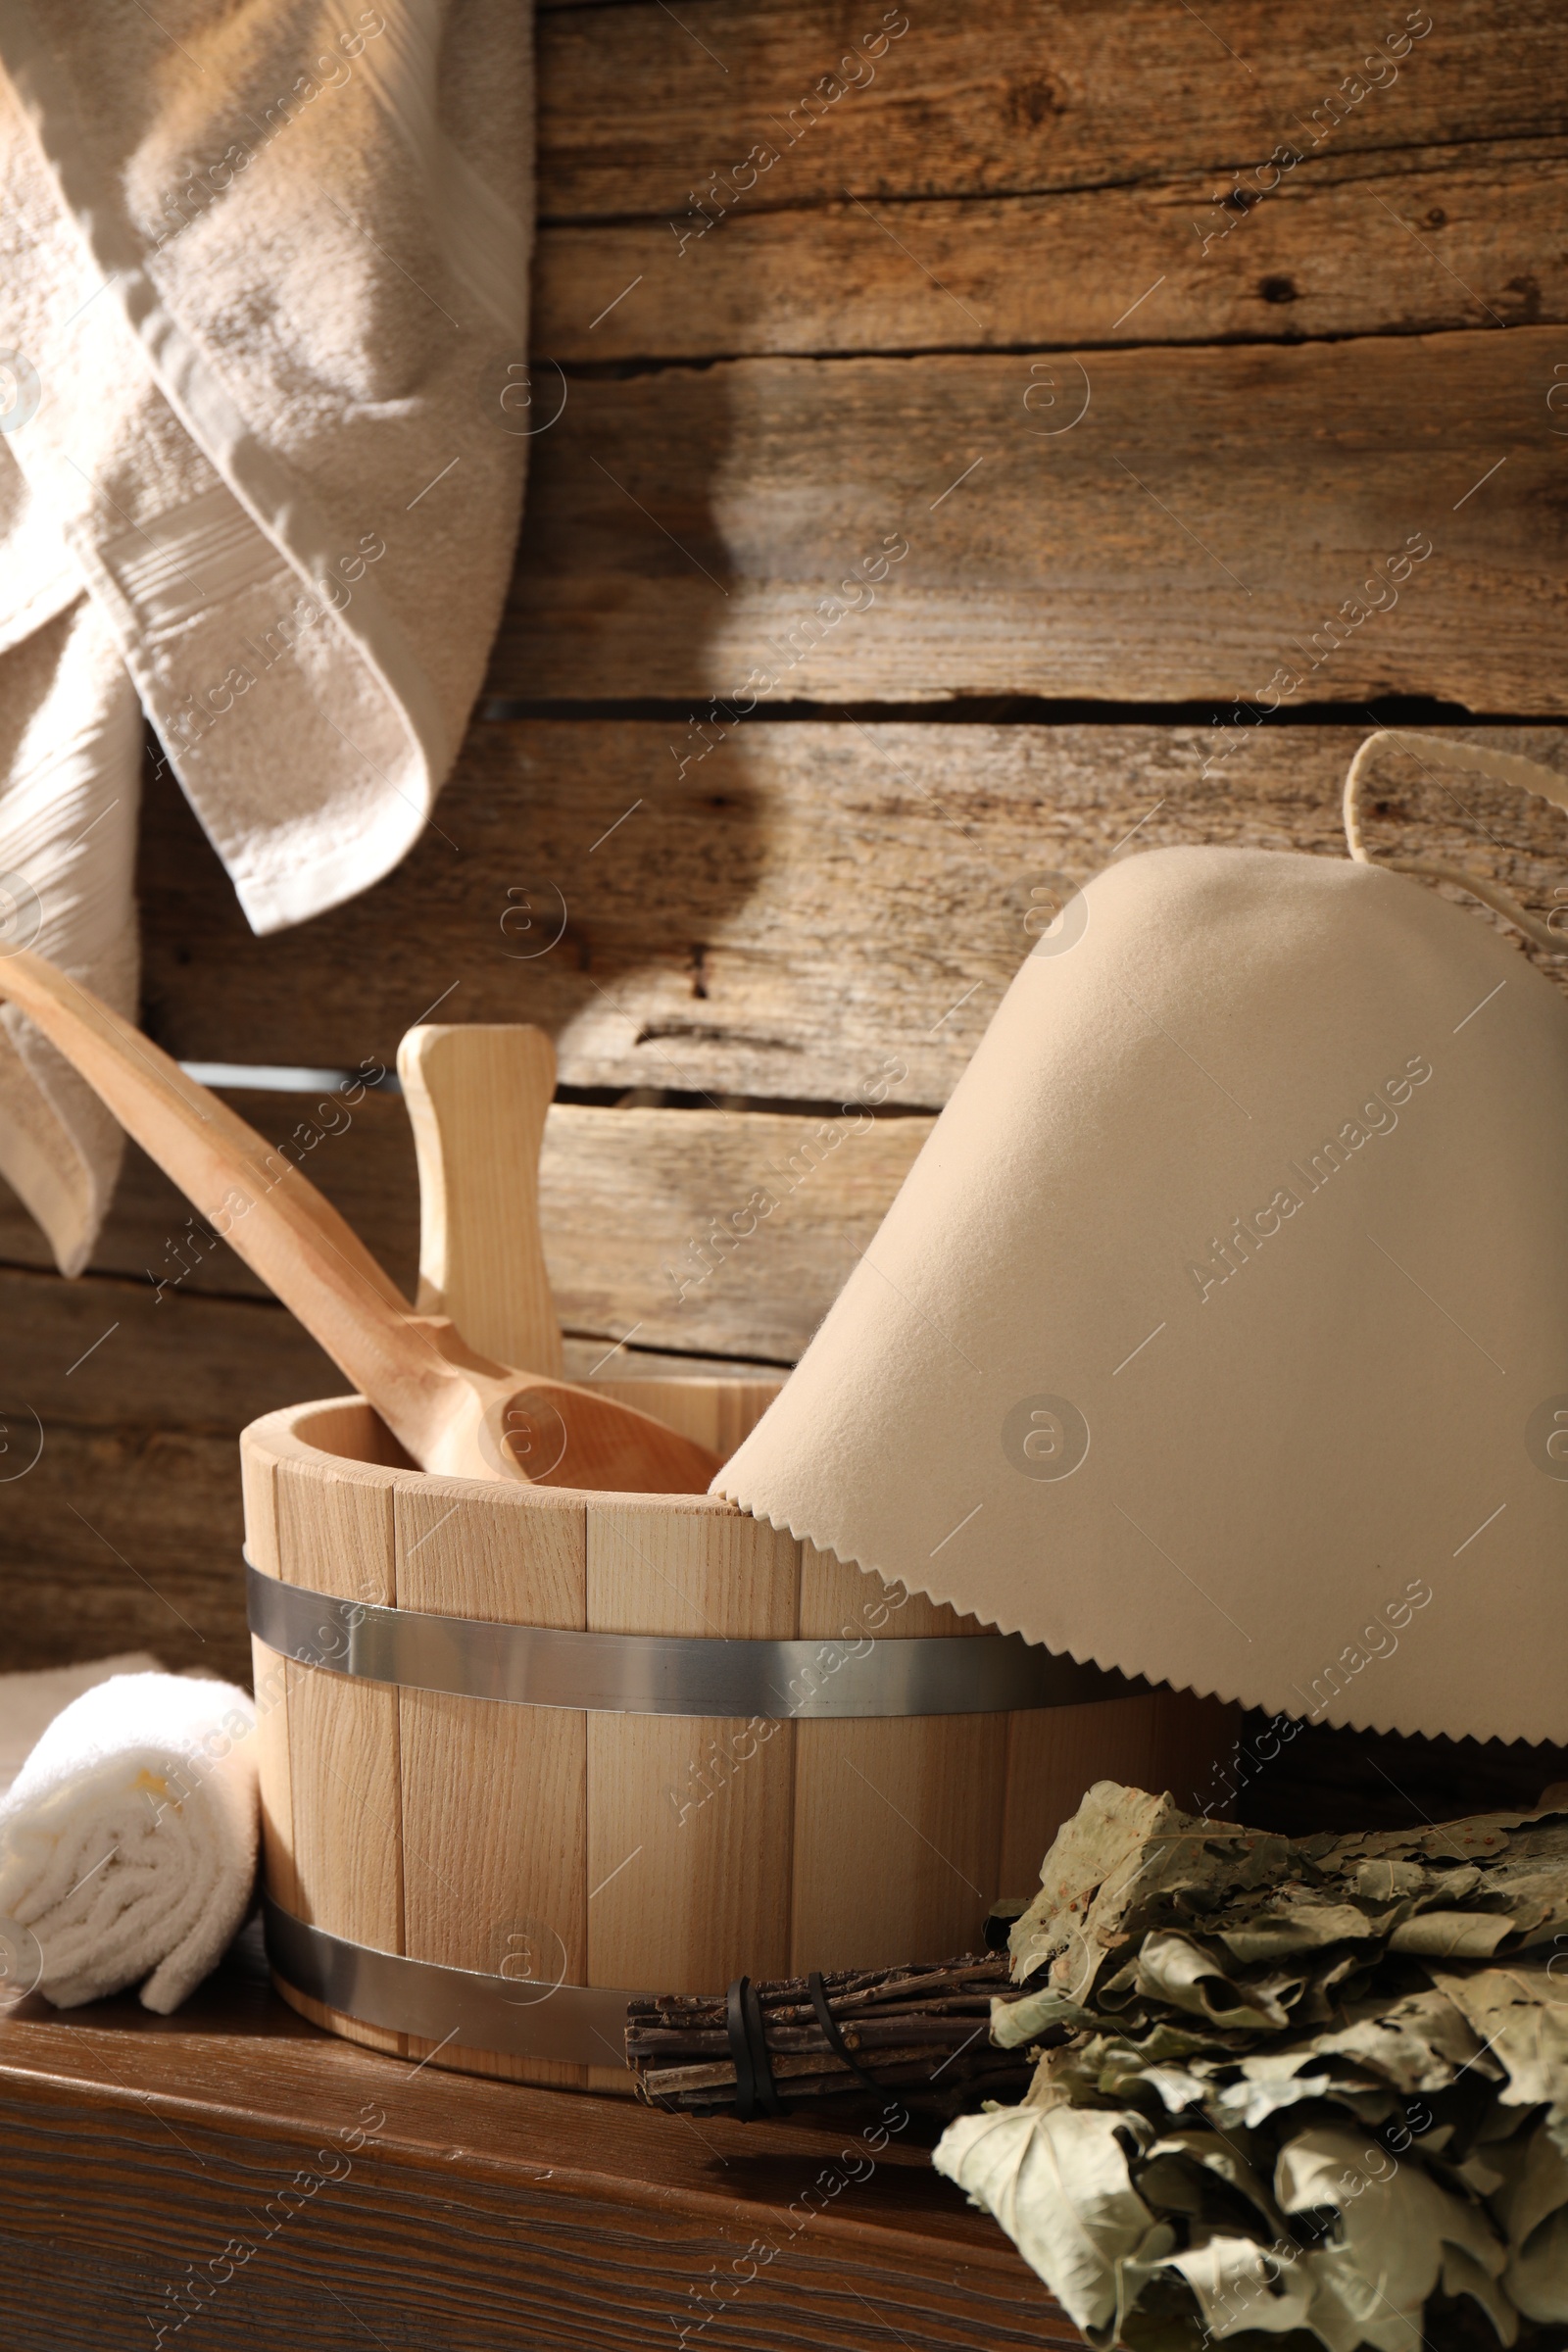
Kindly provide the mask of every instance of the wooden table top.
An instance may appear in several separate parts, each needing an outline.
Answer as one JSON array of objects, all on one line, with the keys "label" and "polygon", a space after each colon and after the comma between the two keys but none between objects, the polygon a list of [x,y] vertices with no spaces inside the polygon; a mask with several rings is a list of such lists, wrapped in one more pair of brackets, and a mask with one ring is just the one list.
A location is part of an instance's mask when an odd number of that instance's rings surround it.
[{"label": "wooden table top", "polygon": [[104,2345],[309,2346],[312,2351],[459,2352],[496,2345],[824,2348],[961,2352],[1082,2341],[997,2228],[930,2169],[928,2148],[881,2132],[861,2109],[830,2124],[692,2122],[613,2099],[536,2089],[403,2064],[317,2032],[271,1994],[253,1929],[214,1979],[173,2018],[151,2017],[130,1995],[63,2014],[33,1995],[0,2018],[0,2139],[7,2150],[0,2213],[0,2292],[6,2352],[103,2352]]}]

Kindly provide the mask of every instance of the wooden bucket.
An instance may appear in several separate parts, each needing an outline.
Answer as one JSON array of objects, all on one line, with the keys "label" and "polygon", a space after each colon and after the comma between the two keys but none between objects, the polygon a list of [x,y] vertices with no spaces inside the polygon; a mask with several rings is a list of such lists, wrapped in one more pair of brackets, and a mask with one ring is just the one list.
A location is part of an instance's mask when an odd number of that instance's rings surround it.
[{"label": "wooden bucket", "polygon": [[[1191,1790],[1232,1729],[1232,1713],[1177,1693],[1126,1690],[830,1557],[715,1498],[609,1494],[451,1479],[416,1471],[362,1399],[303,1404],[259,1420],[241,1438],[259,1707],[269,1943],[277,1989],[316,2023],[399,2056],[521,2080],[608,2089],[628,2087],[618,2034],[628,1993],[721,1992],[733,1982],[973,1950],[995,1898],[1032,1890],[1054,1829],[1097,1777]],[[776,1383],[697,1379],[599,1383],[727,1455],[772,1399]],[[425,1288],[455,1309],[455,1192],[447,1166],[443,1280]],[[495,1347],[478,1295],[461,1323],[477,1346]],[[433,1164],[420,1143],[427,1208]]]}]

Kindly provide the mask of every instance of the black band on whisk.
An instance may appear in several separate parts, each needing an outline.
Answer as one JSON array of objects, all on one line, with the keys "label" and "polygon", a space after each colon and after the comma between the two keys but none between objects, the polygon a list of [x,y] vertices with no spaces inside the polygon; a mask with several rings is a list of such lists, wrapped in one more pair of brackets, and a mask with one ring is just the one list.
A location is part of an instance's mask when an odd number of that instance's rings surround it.
[{"label": "black band on whisk", "polygon": [[760,2113],[772,2117],[785,2117],[790,2110],[781,2097],[773,2078],[760,1999],[750,1978],[743,1976],[731,1983],[726,1995],[726,2025],[730,2053],[736,2076],[736,2113],[739,2121],[751,2122]]},{"label": "black band on whisk", "polygon": [[832,2053],[864,2087],[881,2097],[886,2089],[857,2059],[846,2041],[830,2009],[821,1972],[812,1972],[808,1979],[809,1997],[818,2024]]}]

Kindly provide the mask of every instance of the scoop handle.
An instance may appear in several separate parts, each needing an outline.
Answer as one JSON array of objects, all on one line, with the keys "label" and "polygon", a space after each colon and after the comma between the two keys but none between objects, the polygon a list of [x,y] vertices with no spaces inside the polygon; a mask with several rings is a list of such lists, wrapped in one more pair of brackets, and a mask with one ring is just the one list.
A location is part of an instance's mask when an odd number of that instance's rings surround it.
[{"label": "scoop handle", "polygon": [[42,957],[21,950],[0,958],[0,997],[13,1000],[97,1092],[113,1114],[312,1335],[420,1466],[474,1477],[534,1483],[519,1451],[511,1407],[519,1406],[529,1443],[554,1455],[538,1476],[561,1484],[569,1448],[571,1482],[649,1493],[703,1493],[719,1466],[716,1457],[649,1417],[605,1396],[497,1363],[466,1345],[446,1317],[416,1318],[382,1268],[308,1179],[125,1019]]},{"label": "scoop handle", "polygon": [[418,1459],[426,1427],[464,1376],[441,1355],[430,1335],[410,1322],[409,1302],[353,1230],[300,1170],[131,1024],[80,984],[29,951],[0,956],[0,996],[15,1002],[92,1087],[122,1125],[302,1324]]}]

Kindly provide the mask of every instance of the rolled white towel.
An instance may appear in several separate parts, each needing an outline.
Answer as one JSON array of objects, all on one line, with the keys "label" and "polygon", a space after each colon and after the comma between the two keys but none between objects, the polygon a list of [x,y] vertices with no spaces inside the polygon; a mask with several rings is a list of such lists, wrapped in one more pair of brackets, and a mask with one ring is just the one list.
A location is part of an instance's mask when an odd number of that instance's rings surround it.
[{"label": "rolled white towel", "polygon": [[115,1677],[74,1699],[44,1732],[0,1806],[0,1934],[28,1931],[38,1946],[31,1972],[47,1998],[63,2009],[100,1998],[140,1981],[142,2005],[166,2015],[214,1968],[248,1912],[255,1882],[259,1809],[254,1701],[236,1686],[145,1672]]}]

